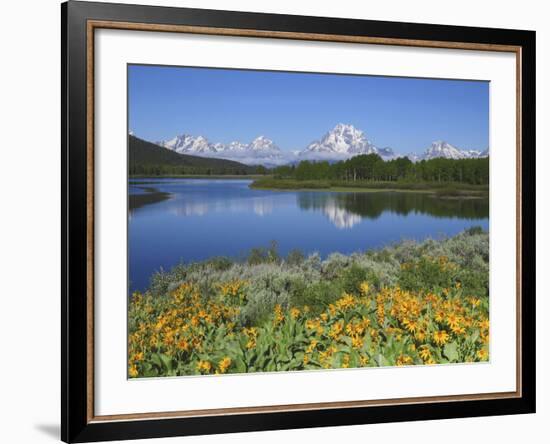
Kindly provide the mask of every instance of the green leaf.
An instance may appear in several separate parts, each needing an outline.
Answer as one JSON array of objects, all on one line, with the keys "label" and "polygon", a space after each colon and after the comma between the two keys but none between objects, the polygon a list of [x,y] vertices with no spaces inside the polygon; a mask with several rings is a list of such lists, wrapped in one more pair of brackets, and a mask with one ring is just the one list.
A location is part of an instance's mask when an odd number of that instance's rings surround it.
[{"label": "green leaf", "polygon": [[241,357],[239,356],[240,357],[236,358],[234,362],[235,366],[235,371],[239,373],[245,373],[247,370],[246,364],[245,363]]},{"label": "green leaf", "polygon": [[171,357],[167,356],[168,355],[161,354],[160,357],[164,367],[165,367],[167,371],[171,371],[172,369],[172,361]]},{"label": "green leaf", "polygon": [[163,367],[162,361],[159,354],[157,353],[153,354],[152,353],[151,359],[152,363],[161,370]]},{"label": "green leaf", "polygon": [[447,359],[451,362],[456,361],[458,360],[459,356],[456,342],[449,342],[451,343],[447,343],[444,347],[443,353]]},{"label": "green leaf", "polygon": [[378,354],[377,357],[378,365],[381,366],[387,366],[391,365],[390,361],[383,355],[382,354]]}]

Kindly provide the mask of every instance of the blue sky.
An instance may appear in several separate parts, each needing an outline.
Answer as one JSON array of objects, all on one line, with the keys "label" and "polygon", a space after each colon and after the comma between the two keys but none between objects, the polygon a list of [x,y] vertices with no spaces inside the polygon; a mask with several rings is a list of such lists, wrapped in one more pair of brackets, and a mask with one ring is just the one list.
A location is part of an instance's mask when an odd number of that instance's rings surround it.
[{"label": "blue sky", "polygon": [[370,141],[380,147],[390,146],[398,153],[421,152],[434,141],[441,139],[461,148],[485,150],[489,145],[489,82],[348,75],[278,72],[130,65],[128,69],[129,113],[129,128],[139,137],[153,141],[168,139],[182,133],[205,136],[209,141],[226,143],[236,140],[247,143],[261,134],[270,138],[283,150],[303,149],[311,142],[320,138],[338,123],[352,124],[365,132]]}]

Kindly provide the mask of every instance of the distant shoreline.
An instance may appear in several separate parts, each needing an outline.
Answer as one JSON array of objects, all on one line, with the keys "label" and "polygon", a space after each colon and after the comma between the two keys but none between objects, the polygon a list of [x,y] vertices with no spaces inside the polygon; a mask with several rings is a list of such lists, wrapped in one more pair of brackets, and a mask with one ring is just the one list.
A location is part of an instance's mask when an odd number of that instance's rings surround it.
[{"label": "distant shoreline", "polygon": [[475,185],[451,183],[424,183],[375,182],[369,183],[367,182],[346,184],[312,180],[299,181],[288,179],[261,178],[254,181],[249,188],[262,190],[295,191],[347,192],[362,193],[387,192],[419,193],[434,194],[440,197],[469,198],[483,198],[488,197],[489,191],[487,185]]},{"label": "distant shoreline", "polygon": [[[389,192],[435,194],[439,197],[452,198],[486,198],[489,194],[488,185],[476,185],[455,183],[451,182],[445,183],[436,183],[422,182],[414,183],[392,182],[365,182],[344,184],[318,180],[308,180],[300,181],[289,179],[275,179],[271,176],[261,175],[157,175],[153,176],[147,175],[131,175],[128,179],[130,183],[137,179],[148,179],[152,181],[160,179],[185,179],[244,180],[251,180],[250,189],[280,191],[315,191],[320,192],[365,193]],[[138,184],[144,184],[144,182],[134,182]]]},{"label": "distant shoreline", "polygon": [[194,175],[188,174],[180,175],[170,174],[168,175],[129,175],[128,180],[130,181],[134,179],[168,179],[172,178],[176,179],[186,179],[184,178],[193,179],[261,179],[267,176],[254,174],[252,175],[218,175],[214,174],[210,175],[200,174]]}]

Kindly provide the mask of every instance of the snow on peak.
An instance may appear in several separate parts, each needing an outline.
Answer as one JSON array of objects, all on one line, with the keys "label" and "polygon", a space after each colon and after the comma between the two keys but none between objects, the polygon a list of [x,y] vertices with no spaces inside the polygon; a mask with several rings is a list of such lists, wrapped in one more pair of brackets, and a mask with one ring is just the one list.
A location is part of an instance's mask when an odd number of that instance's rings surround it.
[{"label": "snow on peak", "polygon": [[[333,161],[345,160],[360,154],[376,154],[385,160],[395,159],[400,156],[395,154],[391,147],[378,148],[368,139],[363,131],[350,124],[339,123],[320,139],[312,142],[304,150],[283,151],[270,139],[263,135],[258,136],[248,144],[237,141],[227,143],[210,143],[205,137],[183,134],[157,144],[164,147],[182,154],[189,154],[207,157],[214,157],[237,161],[251,165],[261,164],[269,166],[273,166],[296,162],[302,160],[320,161],[324,160]],[[405,156],[414,162],[436,158],[459,159],[487,157],[489,153],[489,147],[485,151],[469,150],[463,150],[443,140],[435,140],[422,154],[412,153]]]},{"label": "snow on peak", "polygon": [[424,157],[425,159],[429,159],[438,157],[442,157],[456,159],[463,157],[460,150],[452,145],[446,142],[441,140],[437,140],[432,143],[430,147],[425,150]]},{"label": "snow on peak", "polygon": [[356,153],[368,153],[372,152],[372,145],[366,138],[361,130],[356,129],[353,125],[348,125],[340,123],[336,125],[333,129],[324,135],[320,140],[310,143],[304,152],[324,152],[345,154]]},{"label": "snow on peak", "polygon": [[253,151],[274,151],[279,152],[280,150],[278,146],[271,140],[262,135],[253,140],[247,148]]},{"label": "snow on peak", "polygon": [[339,123],[319,140],[310,143],[301,154],[304,157],[315,159],[321,159],[324,157],[335,160],[339,158],[345,159],[360,154],[378,154],[385,159],[389,159],[395,157],[393,150],[388,147],[380,150],[370,142],[362,131],[349,124]]},{"label": "snow on peak", "polygon": [[423,160],[428,160],[437,158],[456,159],[485,158],[489,156],[489,149],[484,151],[474,150],[465,150],[457,147],[443,140],[436,140],[421,154],[413,153],[415,152],[405,155],[413,162],[417,162]]},{"label": "snow on peak", "polygon": [[264,136],[260,136],[254,139],[249,145],[238,141],[233,141],[228,144],[220,143],[211,143],[203,136],[194,136],[187,134],[182,134],[171,139],[164,141],[157,142],[157,144],[181,154],[188,154],[206,157],[214,157],[237,161],[251,165],[256,164],[278,164],[282,163],[282,154],[279,148],[275,145],[273,141]]},{"label": "snow on peak", "polygon": [[456,147],[446,142],[441,140],[437,140],[432,143],[430,147],[427,148],[425,152],[422,156],[422,159],[429,160],[429,159],[438,158],[456,159],[475,158],[480,157],[481,152],[474,150],[463,150]]},{"label": "snow on peak", "polygon": [[158,142],[159,145],[179,153],[213,153],[217,152],[216,146],[209,143],[207,139],[201,136],[195,137],[187,134],[183,134],[170,139],[170,140]]}]

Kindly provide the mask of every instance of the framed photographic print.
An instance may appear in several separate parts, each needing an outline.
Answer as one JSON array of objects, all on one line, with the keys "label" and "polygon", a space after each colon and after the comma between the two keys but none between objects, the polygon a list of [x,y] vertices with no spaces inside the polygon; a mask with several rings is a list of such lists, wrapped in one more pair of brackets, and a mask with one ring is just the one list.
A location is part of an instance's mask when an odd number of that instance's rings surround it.
[{"label": "framed photographic print", "polygon": [[62,5],[62,254],[62,440],[79,442],[535,412],[535,32],[524,31],[68,1]]}]

